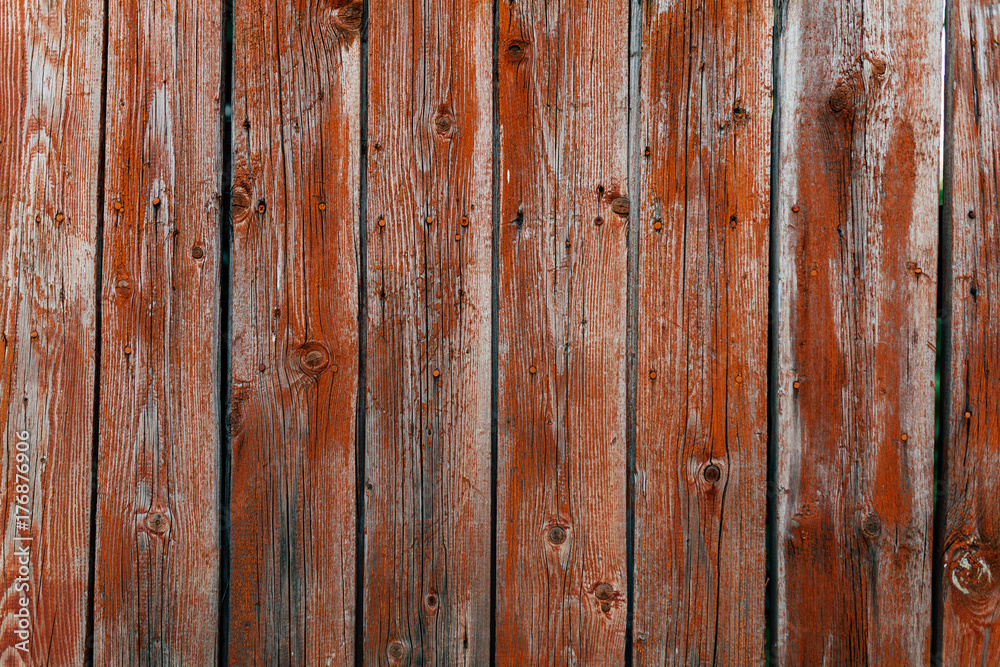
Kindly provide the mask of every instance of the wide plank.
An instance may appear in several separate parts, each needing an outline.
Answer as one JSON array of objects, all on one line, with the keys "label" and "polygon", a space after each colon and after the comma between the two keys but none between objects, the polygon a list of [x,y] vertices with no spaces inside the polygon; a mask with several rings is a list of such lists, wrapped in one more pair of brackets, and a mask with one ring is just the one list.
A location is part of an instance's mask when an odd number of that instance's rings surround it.
[{"label": "wide plank", "polygon": [[109,4],[108,27],[103,261],[97,534],[95,557],[94,664],[208,665],[214,663],[217,646],[219,555],[219,307],[221,168],[222,163],[220,89],[222,45],[221,7],[188,0],[173,4],[139,4],[115,0]]},{"label": "wide plank", "polygon": [[0,554],[3,569],[0,638],[0,663],[7,665],[83,665],[86,651],[96,345],[97,243],[99,224],[99,168],[104,2],[92,0],[67,1],[1,0],[0,5],[0,215],[0,429],[2,440],[0,491],[5,523]]},{"label": "wide plank", "polygon": [[552,5],[537,0],[498,3],[498,127],[498,394],[496,664],[624,664],[627,609],[626,514],[626,328],[628,267],[626,242],[630,213],[628,182],[629,79],[628,74],[629,4],[620,0],[593,0]]},{"label": "wide plank", "polygon": [[368,25],[367,284],[364,655],[366,664],[488,665],[490,634],[491,497],[490,476],[493,83],[493,5],[483,0],[455,0],[423,5],[371,0]]},{"label": "wide plank", "polygon": [[643,5],[638,139],[640,184],[634,228],[638,246],[636,351],[635,588],[634,657],[637,665],[690,664],[760,665],[763,659],[766,491],[767,486],[768,276],[771,113],[771,32],[773,9],[770,1],[681,3],[661,1]]},{"label": "wide plank", "polygon": [[233,665],[354,665],[356,540],[355,455],[359,340],[358,331],[360,120],[361,2],[304,0],[294,3],[251,0],[235,4],[234,25],[232,247],[231,565],[229,662]]},{"label": "wide plank", "polygon": [[943,4],[938,0],[848,0],[844,2],[782,3],[778,16],[778,146],[774,218],[777,253],[775,445],[777,458],[776,542],[776,656],[780,664],[927,664],[930,657],[931,526],[933,493],[935,355],[938,227],[937,202]]},{"label": "wide plank", "polygon": [[940,560],[936,561],[941,585],[941,665],[1000,665],[1000,476],[1000,436],[995,398],[1000,395],[1000,308],[992,300],[992,286],[1000,283],[1000,171],[995,159],[1000,147],[1000,20],[994,3],[983,0],[949,0],[948,5],[948,77],[946,83],[946,108],[943,254],[947,269],[942,272],[945,282],[944,364],[940,433],[944,457],[945,485],[942,490]]}]

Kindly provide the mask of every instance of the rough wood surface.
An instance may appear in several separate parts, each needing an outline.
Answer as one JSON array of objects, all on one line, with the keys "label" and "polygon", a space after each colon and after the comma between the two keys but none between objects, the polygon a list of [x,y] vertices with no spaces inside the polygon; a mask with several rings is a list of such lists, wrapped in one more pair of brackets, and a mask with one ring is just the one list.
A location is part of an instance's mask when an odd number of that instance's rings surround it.
[{"label": "rough wood surface", "polygon": [[930,656],[930,591],[934,424],[935,303],[937,284],[937,198],[941,71],[940,34],[944,8],[939,0],[852,0],[848,2],[783,2],[777,12],[779,36],[779,143],[775,219],[778,248],[776,420],[777,472],[777,658],[781,664],[927,664]]},{"label": "rough wood surface", "polygon": [[707,2],[694,7],[686,3],[651,2],[643,4],[640,91],[640,195],[634,223],[638,242],[638,281],[635,518],[635,598],[634,645],[636,664],[759,664],[763,660],[767,420],[767,368],[771,43],[772,5],[766,0],[745,3]]},{"label": "rough wood surface", "polygon": [[941,438],[946,451],[946,492],[941,561],[942,665],[1000,665],[1000,486],[1000,437],[995,399],[1000,393],[1000,309],[993,301],[992,285],[1000,283],[1000,190],[996,160],[1000,142],[1000,20],[994,3],[978,0],[951,0],[948,4],[949,120],[945,141],[945,258],[951,260],[945,287],[947,291],[945,391],[941,415]]},{"label": "rough wood surface", "polygon": [[352,665],[355,615],[355,431],[358,372],[358,335],[360,95],[360,2],[269,2],[254,0],[235,5],[234,45],[232,314],[231,621],[229,656],[232,665],[289,664]]},{"label": "rough wood surface", "polygon": [[[0,663],[7,665],[75,665],[84,663],[87,605],[95,351],[96,258],[103,18],[103,2],[4,0],[0,3],[0,221],[0,292],[0,430],[2,441],[0,495],[4,513],[4,531],[0,557],[3,567],[0,636]],[[23,599],[28,613],[28,637],[15,635]],[[17,450],[21,441],[28,442],[28,452]],[[27,641],[26,652],[16,648],[19,641]],[[21,560],[23,546],[30,553]]]},{"label": "rough wood surface", "polygon": [[214,662],[217,644],[219,519],[219,245],[222,148],[220,130],[221,6],[190,1],[173,4],[149,4],[115,0],[109,4],[106,123],[98,489],[94,627],[94,664],[210,665]]},{"label": "rough wood surface", "polygon": [[615,0],[560,5],[502,0],[499,5],[499,193],[498,466],[496,644],[496,664],[623,664],[627,610],[626,527],[625,361],[628,209],[628,3]]},{"label": "rough wood surface", "polygon": [[368,88],[367,323],[365,649],[366,664],[475,665],[489,664],[490,628],[491,507],[490,466],[491,346],[493,43],[493,3],[477,0],[415,5],[376,0],[369,3]]}]

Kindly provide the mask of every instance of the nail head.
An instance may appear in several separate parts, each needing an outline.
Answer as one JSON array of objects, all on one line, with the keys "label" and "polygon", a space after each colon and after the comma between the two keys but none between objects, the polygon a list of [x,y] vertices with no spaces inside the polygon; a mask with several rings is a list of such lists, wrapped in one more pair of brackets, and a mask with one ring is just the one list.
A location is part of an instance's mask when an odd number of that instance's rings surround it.
[{"label": "nail head", "polygon": [[656,379],[657,375],[657,373],[655,370],[651,370],[649,374],[650,379]]},{"label": "nail head", "polygon": [[908,435],[905,433],[904,432],[901,436],[901,440],[904,441],[905,441],[908,439]]},{"label": "nail head", "polygon": [[968,419],[972,417],[971,412],[967,411],[964,414],[965,418]]},{"label": "nail head", "polygon": [[435,369],[432,374],[435,378],[440,376],[441,374],[440,370],[436,369]]},{"label": "nail head", "polygon": [[655,221],[652,227],[656,230],[660,230],[662,227],[662,223],[659,221]]},{"label": "nail head", "polygon": [[469,220],[467,216],[463,216],[461,220],[461,225],[466,228],[469,224]]},{"label": "nail head", "polygon": [[161,201],[159,197],[155,197],[154,199],[153,197],[152,204],[154,206],[159,206]]},{"label": "nail head", "polygon": [[318,206],[319,210],[321,211],[325,211],[326,209],[326,205],[324,202],[320,202]]},{"label": "nail head", "polygon": [[793,205],[792,210],[793,212],[797,213],[800,211],[800,207],[797,205]]}]

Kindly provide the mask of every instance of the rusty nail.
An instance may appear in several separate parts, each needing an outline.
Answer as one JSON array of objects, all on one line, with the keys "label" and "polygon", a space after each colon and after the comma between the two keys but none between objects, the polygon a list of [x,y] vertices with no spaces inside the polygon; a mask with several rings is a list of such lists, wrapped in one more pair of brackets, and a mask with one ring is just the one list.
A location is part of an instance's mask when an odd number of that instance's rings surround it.
[{"label": "rusty nail", "polygon": [[571,247],[571,242],[568,238],[565,243],[565,244],[567,248]]},{"label": "rusty nail", "polygon": [[261,363],[260,363],[258,368],[260,372],[264,372],[266,368],[265,364]]},{"label": "rusty nail", "polygon": [[595,596],[600,600],[608,600],[612,598],[614,594],[614,589],[612,585],[605,582],[600,582],[595,589]]},{"label": "rusty nail", "polygon": [[968,213],[968,217],[971,219],[975,219],[976,215],[974,211],[972,210],[971,209]]},{"label": "rusty nail", "polygon": [[120,211],[123,207],[123,203],[120,201],[115,201],[113,206],[115,210],[116,210]]},{"label": "rusty nail", "polygon": [[816,276],[818,272],[817,271],[816,269],[812,269],[810,272],[811,277],[812,276]]},{"label": "rusty nail", "polygon": [[797,389],[800,387],[800,382],[797,380],[793,382],[793,387]]},{"label": "rusty nail", "polygon": [[601,608],[602,612],[607,613],[610,611],[611,607],[610,603],[604,602],[606,603],[602,603]]},{"label": "rusty nail", "polygon": [[428,216],[426,219],[426,224],[429,225],[433,224],[433,222],[434,218],[432,216]]},{"label": "rusty nail", "polygon": [[381,229],[381,227],[385,227],[385,223],[386,225],[384,218],[380,216],[378,220],[378,225]]},{"label": "rusty nail", "polygon": [[320,202],[318,206],[319,210],[321,211],[325,211],[326,209],[326,205],[324,202]]},{"label": "rusty nail", "polygon": [[878,517],[874,514],[868,514],[865,518],[862,525],[863,532],[871,538],[874,538],[881,534],[882,528],[881,523]]},{"label": "rusty nail", "polygon": [[529,372],[530,374],[534,374],[537,372],[537,368],[533,365],[529,367]]},{"label": "rusty nail", "polygon": [[800,211],[800,207],[797,205],[793,205],[792,210],[793,212],[797,213]]},{"label": "rusty nail", "polygon": [[619,215],[624,216],[628,214],[630,209],[630,203],[628,198],[624,196],[615,199],[612,203],[611,207],[613,212]]},{"label": "rusty nail", "polygon": [[644,155],[645,157],[649,157],[651,154],[651,150],[649,146],[646,146],[644,151]]},{"label": "rusty nail", "polygon": [[40,214],[36,214],[35,220],[37,224],[41,222],[41,218]]},{"label": "rusty nail", "polygon": [[908,439],[908,435],[905,433],[904,432],[901,436],[901,440],[904,441],[905,441]]},{"label": "rusty nail", "polygon": [[915,269],[915,273],[919,275],[920,274],[922,273],[922,269],[918,267],[918,268]]},{"label": "rusty nail", "polygon": [[737,225],[737,218],[734,214],[730,219],[730,227],[731,229],[735,229]]},{"label": "rusty nail", "polygon": [[738,383],[742,383],[743,379],[741,375],[737,375],[735,379],[736,382]]},{"label": "rusty nail", "polygon": [[38,338],[38,334],[36,330],[33,330],[30,335],[30,336],[32,339],[36,339]]},{"label": "rusty nail", "polygon": [[660,230],[662,227],[662,223],[658,220],[654,222],[653,227],[656,230]]},{"label": "rusty nail", "polygon": [[704,479],[710,483],[715,484],[721,477],[721,470],[716,464],[710,464],[704,468],[703,475]]},{"label": "rusty nail", "polygon": [[441,374],[440,370],[436,369],[435,369],[432,374],[435,378],[439,377]]},{"label": "rusty nail", "polygon": [[469,220],[467,216],[463,216],[461,220],[461,225],[466,228],[469,224]]},{"label": "rusty nail", "polygon": [[567,535],[565,529],[560,526],[552,526],[548,532],[548,538],[551,543],[556,544],[561,544],[565,542]]},{"label": "rusty nail", "polygon": [[966,419],[970,419],[971,417],[972,416],[970,411],[966,411],[964,414],[964,415]]},{"label": "rusty nail", "polygon": [[600,226],[602,225],[604,221],[602,217],[598,216],[599,217],[596,217],[594,221],[595,225]]},{"label": "rusty nail", "polygon": [[57,223],[61,223],[65,218],[64,214],[60,212],[56,215],[55,219]]},{"label": "rusty nail", "polygon": [[657,375],[657,373],[655,370],[651,370],[649,374],[649,378],[652,379],[656,379]]},{"label": "rusty nail", "polygon": [[154,197],[152,201],[152,205],[155,207],[160,205],[160,201],[161,201],[159,197]]},{"label": "rusty nail", "polygon": [[200,259],[204,257],[204,253],[203,249],[199,246],[195,246],[192,250],[192,257],[196,259]]},{"label": "rusty nail", "polygon": [[456,233],[455,238],[456,241],[460,241],[461,239],[461,235],[460,233]]},{"label": "rusty nail", "polygon": [[257,209],[258,213],[263,214],[266,210],[266,206],[265,202],[262,200],[258,203]]},{"label": "rusty nail", "polygon": [[335,373],[339,370],[337,365],[332,365],[331,368],[332,373]]},{"label": "rusty nail", "polygon": [[126,355],[130,355],[132,353],[132,349],[130,346],[126,346],[124,349],[124,351]]}]

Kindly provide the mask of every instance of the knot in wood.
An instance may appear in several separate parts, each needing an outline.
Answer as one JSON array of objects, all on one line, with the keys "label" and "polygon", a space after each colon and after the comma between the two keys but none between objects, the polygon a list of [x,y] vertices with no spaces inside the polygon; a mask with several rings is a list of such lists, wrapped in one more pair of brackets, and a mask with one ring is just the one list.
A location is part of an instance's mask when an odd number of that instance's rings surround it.
[{"label": "knot in wood", "polygon": [[848,107],[852,100],[853,96],[853,91],[851,87],[845,84],[841,84],[835,89],[828,102],[832,111],[836,113],[841,111]]},{"label": "knot in wood", "polygon": [[344,6],[339,8],[336,13],[335,22],[341,33],[358,33],[362,24],[363,12],[363,6],[361,2],[352,2]]},{"label": "knot in wood", "polygon": [[395,660],[400,660],[404,657],[405,651],[403,644],[397,640],[389,644],[387,651],[389,657]]},{"label": "knot in wood", "polygon": [[436,612],[438,606],[439,600],[436,594],[432,593],[428,593],[424,599],[424,603],[427,610],[432,613]]},{"label": "knot in wood", "polygon": [[557,525],[550,528],[548,532],[548,538],[551,543],[557,545],[562,544],[566,541],[567,535],[566,530],[562,527]]},{"label": "knot in wood", "polygon": [[703,476],[706,481],[712,484],[714,484],[720,480],[721,476],[721,469],[715,463],[707,465],[703,472]]},{"label": "knot in wood", "polygon": [[877,515],[870,513],[864,519],[862,523],[862,531],[868,538],[873,539],[877,538],[881,534],[882,530],[881,522]]},{"label": "knot in wood", "polygon": [[298,351],[298,365],[301,371],[308,375],[315,376],[321,373],[329,367],[330,361],[330,356],[328,351],[324,345],[317,341],[310,341],[303,344]]},{"label": "knot in wood", "polygon": [[880,77],[884,75],[887,69],[887,66],[885,61],[879,58],[872,59],[872,70],[875,76]]},{"label": "knot in wood", "polygon": [[526,55],[526,43],[521,41],[513,41],[506,47],[506,57],[511,62],[517,62],[523,59]]},{"label": "knot in wood", "polygon": [[169,520],[164,514],[157,512],[147,515],[145,524],[151,533],[161,534],[165,532],[169,526]]},{"label": "knot in wood", "polygon": [[204,250],[199,246],[195,246],[192,250],[192,257],[195,259],[202,259],[204,256]]},{"label": "knot in wood", "polygon": [[630,203],[628,198],[624,196],[621,196],[613,200],[612,205],[612,211],[620,216],[624,216],[628,215],[630,208]]},{"label": "knot in wood", "polygon": [[987,561],[979,551],[977,546],[970,547],[956,551],[949,564],[952,585],[965,595],[979,597],[989,595],[994,588],[991,569]]},{"label": "knot in wood", "polygon": [[454,116],[450,109],[445,105],[441,105],[439,108],[434,120],[434,124],[436,133],[443,138],[449,138],[454,132]]},{"label": "knot in wood", "polygon": [[595,597],[600,600],[610,600],[614,595],[614,589],[612,585],[603,581],[597,585],[595,589]]}]

